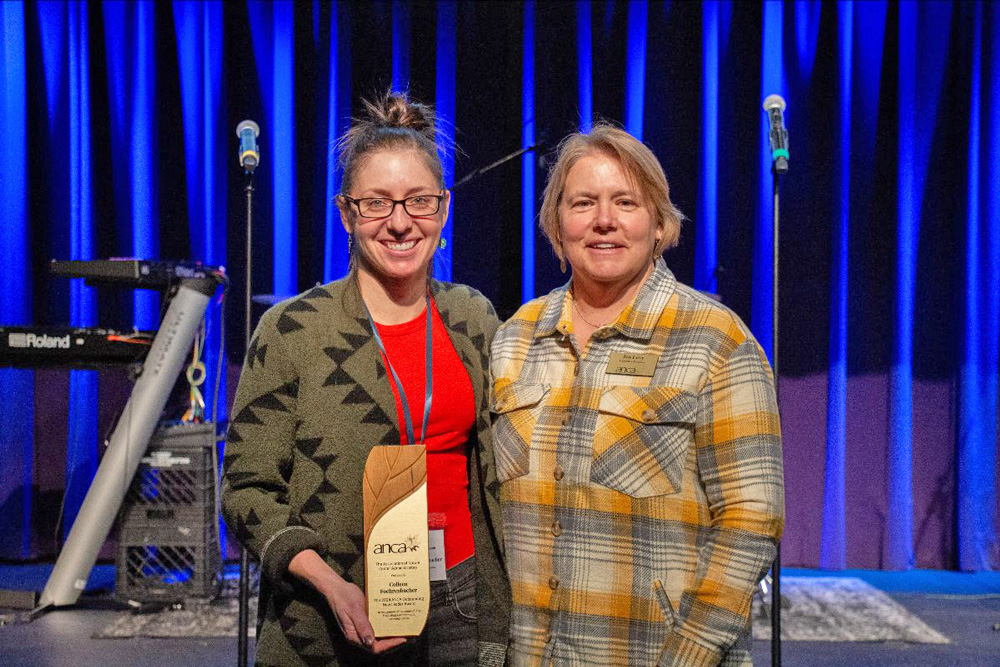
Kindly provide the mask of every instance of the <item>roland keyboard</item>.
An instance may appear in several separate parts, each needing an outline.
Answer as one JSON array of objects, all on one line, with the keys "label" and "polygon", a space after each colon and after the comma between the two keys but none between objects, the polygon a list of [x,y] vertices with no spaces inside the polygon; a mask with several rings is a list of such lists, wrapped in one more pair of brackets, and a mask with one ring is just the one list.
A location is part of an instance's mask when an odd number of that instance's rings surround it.
[{"label": "roland keyboard", "polygon": [[155,332],[121,332],[107,329],[34,326],[0,326],[0,366],[10,366],[30,368],[47,367],[82,368],[95,368],[135,363],[141,361],[151,348]]}]

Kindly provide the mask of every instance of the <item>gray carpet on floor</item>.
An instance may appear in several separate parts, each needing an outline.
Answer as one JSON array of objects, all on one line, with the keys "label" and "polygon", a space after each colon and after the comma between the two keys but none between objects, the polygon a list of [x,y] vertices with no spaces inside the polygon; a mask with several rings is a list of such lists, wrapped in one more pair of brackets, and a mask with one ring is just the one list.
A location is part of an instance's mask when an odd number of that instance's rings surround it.
[{"label": "gray carpet on floor", "polygon": [[[238,636],[238,600],[239,580],[226,578],[223,582],[218,597],[211,600],[189,599],[184,602],[158,611],[127,611],[116,614],[114,620],[91,636],[96,639],[123,639],[137,637],[162,638],[205,638]],[[250,575],[249,636],[254,637],[257,611],[258,572],[252,565]]]},{"label": "gray carpet on floor", "polygon": [[[782,593],[781,636],[783,641],[830,641],[834,642],[897,641],[916,643],[947,644],[950,640],[926,624],[887,594],[856,578],[824,577],[782,577]],[[755,597],[753,630],[754,638],[769,640],[772,634],[768,610]]]},{"label": "gray carpet on floor", "polygon": [[[149,613],[120,612],[112,622],[94,634],[93,638],[106,639],[141,637],[159,638],[238,637],[238,601],[236,596],[228,596],[212,601],[188,600],[181,609],[170,609]],[[252,596],[250,603],[250,621],[249,636],[254,637],[257,611],[257,598]]]},{"label": "gray carpet on floor", "polygon": [[[898,641],[913,643],[948,644],[950,640],[926,624],[883,592],[856,578],[820,577],[782,577],[782,639],[788,641],[829,641],[833,642]],[[95,638],[164,637],[236,637],[238,607],[234,587],[227,585],[219,599],[209,602],[190,601],[182,608],[149,613],[122,612],[108,625],[94,634]],[[766,608],[755,598],[754,607],[754,638],[770,640],[771,630]],[[251,600],[251,637],[256,616],[256,599]]]}]

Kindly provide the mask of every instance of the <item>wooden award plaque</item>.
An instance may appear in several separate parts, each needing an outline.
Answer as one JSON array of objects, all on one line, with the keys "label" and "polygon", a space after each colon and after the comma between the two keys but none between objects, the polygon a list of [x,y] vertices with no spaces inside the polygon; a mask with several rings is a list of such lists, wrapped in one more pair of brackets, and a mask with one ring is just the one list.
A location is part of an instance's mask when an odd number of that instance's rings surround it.
[{"label": "wooden award plaque", "polygon": [[365,466],[363,484],[365,563],[367,611],[376,637],[415,636],[422,632],[426,622],[430,604],[426,478],[426,448],[422,445],[376,446],[370,452]]}]

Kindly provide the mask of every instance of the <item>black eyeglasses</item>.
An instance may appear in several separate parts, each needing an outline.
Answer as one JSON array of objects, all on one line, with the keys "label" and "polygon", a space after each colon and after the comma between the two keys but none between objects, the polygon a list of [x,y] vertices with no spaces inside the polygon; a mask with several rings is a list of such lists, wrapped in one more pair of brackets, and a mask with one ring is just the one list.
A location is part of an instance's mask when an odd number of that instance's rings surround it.
[{"label": "black eyeglasses", "polygon": [[344,194],[340,194],[346,201],[355,205],[360,216],[367,219],[385,218],[393,214],[396,205],[402,204],[406,213],[414,217],[422,217],[432,215],[439,211],[441,202],[444,198],[445,194],[426,194],[416,195],[400,200],[396,200],[385,197],[373,197],[356,199]]}]

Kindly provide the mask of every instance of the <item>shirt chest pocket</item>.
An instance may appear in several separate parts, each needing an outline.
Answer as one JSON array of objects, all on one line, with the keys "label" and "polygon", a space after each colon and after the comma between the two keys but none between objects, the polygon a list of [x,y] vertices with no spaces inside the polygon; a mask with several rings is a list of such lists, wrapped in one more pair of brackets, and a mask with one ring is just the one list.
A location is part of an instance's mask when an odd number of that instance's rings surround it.
[{"label": "shirt chest pocket", "polygon": [[529,470],[530,446],[532,435],[544,405],[543,400],[549,390],[548,385],[513,382],[496,390],[492,407],[494,448],[498,481],[502,483],[527,474]]},{"label": "shirt chest pocket", "polygon": [[636,498],[673,494],[680,491],[684,467],[689,447],[693,446],[697,398],[689,392],[674,387],[612,387],[601,396],[594,441],[594,458],[591,470],[591,481]]}]

